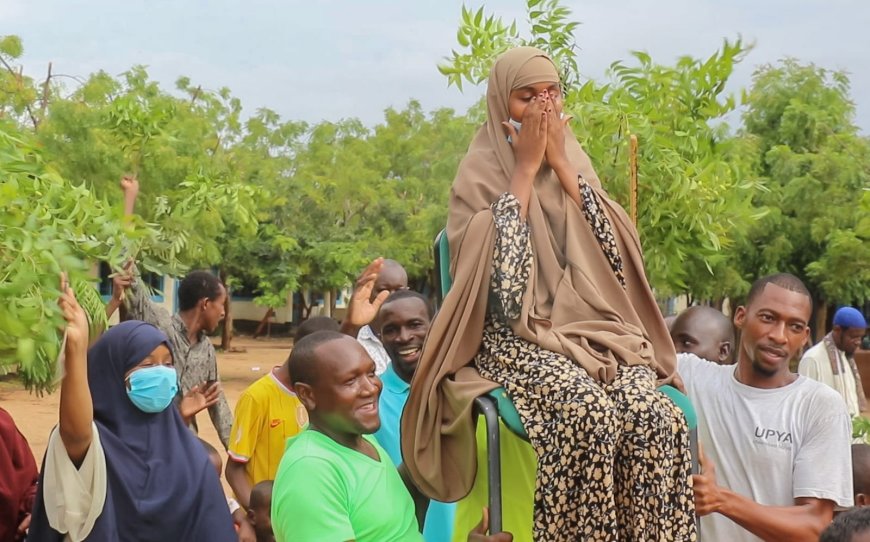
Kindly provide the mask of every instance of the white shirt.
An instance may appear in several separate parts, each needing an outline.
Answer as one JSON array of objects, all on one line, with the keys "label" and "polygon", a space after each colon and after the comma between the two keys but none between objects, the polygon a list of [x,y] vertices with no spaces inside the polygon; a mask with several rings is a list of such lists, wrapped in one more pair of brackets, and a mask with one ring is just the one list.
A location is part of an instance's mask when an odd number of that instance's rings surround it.
[{"label": "white shirt", "polygon": [[[699,358],[692,354],[678,354],[678,369],[698,414],[700,441],[708,458],[716,467],[717,483],[760,504],[772,506],[792,506],[796,497],[809,497],[830,500],[842,507],[851,507],[853,503],[851,461],[851,423],[843,401],[832,389],[802,376],[789,385],[774,389],[755,388],[738,382],[735,376],[735,366],[722,366]],[[721,514],[716,513],[701,518],[701,536],[708,541],[757,541],[761,540]]]},{"label": "white shirt", "polygon": [[800,362],[798,372],[803,375],[822,383],[834,389],[844,399],[850,416],[856,416],[860,414],[856,383],[851,366],[846,358],[845,353],[837,349],[838,358],[837,363],[839,374],[834,375],[831,366],[827,350],[823,340],[806,352]]},{"label": "white shirt", "polygon": [[376,374],[381,375],[390,363],[390,359],[381,342],[370,327],[366,325],[359,330],[357,338],[358,342],[361,343],[375,363],[376,367]]}]

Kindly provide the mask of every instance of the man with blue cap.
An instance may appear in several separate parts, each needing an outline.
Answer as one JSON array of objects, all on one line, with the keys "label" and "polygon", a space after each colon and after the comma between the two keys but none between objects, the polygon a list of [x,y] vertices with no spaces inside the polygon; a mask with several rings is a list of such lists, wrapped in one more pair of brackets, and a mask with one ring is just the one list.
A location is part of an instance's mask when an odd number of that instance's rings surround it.
[{"label": "man with blue cap", "polygon": [[867,404],[858,370],[853,356],[867,330],[866,320],[860,311],[851,307],[842,307],[835,313],[832,331],[820,342],[807,351],[800,362],[798,372],[801,374],[830,386],[842,396],[846,403],[850,415],[854,417],[867,408]]}]

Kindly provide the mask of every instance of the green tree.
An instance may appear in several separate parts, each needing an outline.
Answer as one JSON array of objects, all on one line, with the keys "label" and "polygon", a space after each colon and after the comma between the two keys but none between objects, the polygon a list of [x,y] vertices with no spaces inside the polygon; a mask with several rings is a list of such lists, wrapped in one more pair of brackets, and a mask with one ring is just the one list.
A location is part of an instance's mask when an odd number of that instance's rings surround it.
[{"label": "green tree", "polygon": [[56,301],[60,292],[60,273],[67,273],[91,321],[93,332],[106,324],[102,302],[89,282],[91,262],[105,260],[120,266],[127,251],[157,242],[159,232],[140,221],[134,221],[135,227],[122,223],[119,211],[97,198],[85,186],[69,183],[46,163],[31,134],[8,121],[0,120],[0,270],[0,301],[5,309],[0,312],[0,373],[16,365],[27,387],[40,392],[51,388],[56,378],[56,364],[60,341],[58,333],[62,320]]},{"label": "green tree", "polygon": [[755,197],[755,204],[768,210],[768,214],[753,224],[745,243],[741,247],[738,260],[742,274],[748,279],[768,272],[789,271],[802,278],[811,290],[817,309],[816,333],[824,328],[827,305],[838,303],[861,303],[870,298],[870,269],[866,264],[870,255],[870,243],[867,226],[867,191],[870,186],[870,140],[859,135],[854,120],[854,106],[849,97],[849,79],[845,74],[789,59],[774,65],[767,65],[757,71],[747,96],[742,135],[746,148],[754,155],[752,172],[766,188]]},{"label": "green tree", "polygon": [[[6,195],[2,204],[12,206],[2,227],[7,285],[0,294],[12,317],[0,323],[0,367],[19,363],[27,384],[40,390],[51,386],[57,341],[58,312],[43,305],[55,306],[59,270],[68,271],[92,318],[100,319],[99,298],[82,285],[95,261],[104,260],[117,267],[129,256],[137,259],[145,270],[178,275],[191,266],[210,266],[220,263],[229,237],[240,244],[258,232],[254,204],[261,191],[254,185],[241,182],[232,151],[241,139],[240,104],[225,88],[216,93],[190,90],[188,100],[163,92],[139,66],[117,79],[97,72],[70,93],[49,75],[40,88],[15,64],[22,52],[20,39],[8,36],[0,39],[0,87],[7,91],[0,99],[0,112],[6,152],[0,167],[0,183]],[[141,215],[126,228],[112,203],[121,200],[117,180],[124,171],[138,172],[146,180]],[[36,210],[23,220],[21,210]]]}]

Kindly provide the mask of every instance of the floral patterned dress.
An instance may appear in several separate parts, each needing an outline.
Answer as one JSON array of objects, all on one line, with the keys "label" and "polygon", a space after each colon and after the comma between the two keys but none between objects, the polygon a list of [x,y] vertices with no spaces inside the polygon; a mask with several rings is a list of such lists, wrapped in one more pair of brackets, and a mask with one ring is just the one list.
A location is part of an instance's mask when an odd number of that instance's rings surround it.
[{"label": "floral patterned dress", "polygon": [[[584,369],[564,355],[549,351],[514,334],[508,322],[518,318],[532,263],[529,227],[521,217],[519,201],[507,192],[492,204],[496,231],[490,299],[482,346],[474,361],[481,375],[503,386],[515,404],[538,458],[534,511],[534,537],[536,541],[695,541],[693,496],[689,484],[691,464],[687,430],[681,411],[656,388],[656,374],[646,366],[620,367],[614,380],[607,385],[594,381]],[[607,215],[603,214],[597,194],[580,178],[582,209],[621,284],[625,287],[621,260]]]}]

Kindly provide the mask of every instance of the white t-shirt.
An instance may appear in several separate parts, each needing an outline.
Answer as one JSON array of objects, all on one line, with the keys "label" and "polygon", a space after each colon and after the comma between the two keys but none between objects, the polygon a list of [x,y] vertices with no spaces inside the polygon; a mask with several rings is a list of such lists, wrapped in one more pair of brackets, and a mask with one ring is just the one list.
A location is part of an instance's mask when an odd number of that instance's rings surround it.
[{"label": "white t-shirt", "polygon": [[[831,500],[841,507],[851,507],[853,502],[851,463],[851,422],[842,398],[830,388],[802,376],[789,385],[774,389],[754,388],[738,382],[734,375],[736,366],[722,366],[699,358],[692,354],[678,354],[678,369],[698,414],[700,441],[709,460],[715,465],[718,484],[764,505],[790,506],[798,496]],[[717,512],[701,519],[701,535],[705,541],[757,541],[761,540]]]},{"label": "white t-shirt", "polygon": [[851,366],[846,358],[844,352],[837,350],[838,375],[834,375],[831,366],[827,350],[823,340],[811,348],[805,353],[799,364],[798,373],[829,386],[839,393],[846,403],[849,414],[855,416],[860,414],[856,383]]}]

